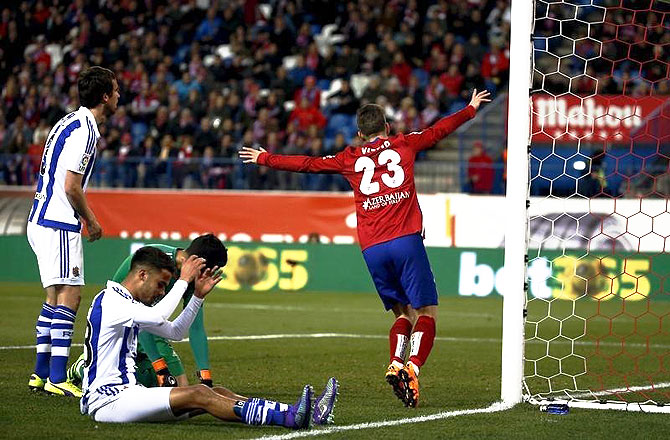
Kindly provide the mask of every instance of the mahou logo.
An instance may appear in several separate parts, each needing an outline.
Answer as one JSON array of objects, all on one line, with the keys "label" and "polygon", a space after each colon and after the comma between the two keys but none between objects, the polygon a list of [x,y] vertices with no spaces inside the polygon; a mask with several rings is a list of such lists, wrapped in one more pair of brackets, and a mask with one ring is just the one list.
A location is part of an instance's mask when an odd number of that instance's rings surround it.
[{"label": "mahou logo", "polygon": [[533,141],[540,141],[573,142],[578,139],[590,141],[606,140],[610,141],[627,142],[639,132],[644,133],[643,127],[654,117],[655,112],[665,101],[654,97],[635,98],[612,95],[599,95],[587,98],[581,98],[571,95],[559,97],[544,94],[533,96]]}]

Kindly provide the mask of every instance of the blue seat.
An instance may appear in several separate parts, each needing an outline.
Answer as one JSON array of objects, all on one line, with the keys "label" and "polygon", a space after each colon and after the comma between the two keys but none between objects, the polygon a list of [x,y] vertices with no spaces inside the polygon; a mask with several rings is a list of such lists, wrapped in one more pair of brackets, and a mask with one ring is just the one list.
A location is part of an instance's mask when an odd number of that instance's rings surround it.
[{"label": "blue seat", "polygon": [[328,91],[330,87],[331,81],[327,79],[321,79],[317,81],[317,87],[323,91]]},{"label": "blue seat", "polygon": [[148,127],[146,123],[142,122],[134,122],[131,127],[131,133],[133,145],[136,147],[140,145],[143,141],[148,131]]},{"label": "blue seat", "polygon": [[346,129],[346,127],[349,123],[349,119],[348,115],[340,114],[333,114],[328,121],[325,131],[325,137],[333,137],[339,132],[344,132]]},{"label": "blue seat", "polygon": [[425,88],[428,84],[430,79],[428,72],[421,68],[415,68],[412,73],[416,76],[419,82],[419,84],[421,88]]}]

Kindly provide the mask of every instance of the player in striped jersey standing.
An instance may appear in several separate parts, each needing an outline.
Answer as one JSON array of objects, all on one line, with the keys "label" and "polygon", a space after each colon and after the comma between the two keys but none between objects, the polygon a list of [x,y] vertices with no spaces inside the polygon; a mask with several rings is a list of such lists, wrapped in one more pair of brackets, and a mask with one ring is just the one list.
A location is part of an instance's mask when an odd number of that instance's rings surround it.
[{"label": "player in striped jersey standing", "polygon": [[56,395],[81,397],[81,390],[66,380],[66,369],[75,318],[81,298],[81,287],[84,283],[83,251],[81,237],[82,221],[87,229],[90,242],[101,238],[102,229],[87,202],[85,191],[96,159],[96,145],[100,136],[98,125],[115,112],[120,95],[117,81],[113,72],[102,67],[94,66],[82,71],[78,79],[79,109],[63,117],[50,131],[44,148],[37,187],[27,225],[28,240],[37,258],[41,281],[46,293],[46,299],[37,321],[36,331],[37,343],[37,355],[35,369],[29,380],[29,388],[36,390],[43,390]]}]

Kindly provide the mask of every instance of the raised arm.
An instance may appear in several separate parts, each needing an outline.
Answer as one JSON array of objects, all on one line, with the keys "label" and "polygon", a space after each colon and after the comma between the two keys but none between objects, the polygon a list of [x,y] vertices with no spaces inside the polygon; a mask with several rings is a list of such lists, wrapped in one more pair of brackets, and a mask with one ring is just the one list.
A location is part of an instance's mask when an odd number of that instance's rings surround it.
[{"label": "raised arm", "polygon": [[475,89],[473,92],[472,99],[467,107],[455,113],[441,119],[434,124],[423,131],[410,133],[405,136],[410,146],[416,150],[423,150],[431,147],[454,131],[461,125],[470,119],[474,117],[478,109],[482,102],[489,102],[490,93],[486,91],[479,92]]},{"label": "raised arm", "polygon": [[239,157],[246,163],[254,163],[276,169],[287,171],[317,173],[340,173],[344,168],[341,152],[333,156],[328,156],[316,157],[297,155],[281,155],[268,153],[264,148],[256,149],[244,147],[239,151]]},{"label": "raised arm", "polygon": [[[213,269],[207,269],[202,273],[198,272],[195,292],[187,305],[177,317],[172,321],[168,321],[164,318],[160,323],[145,323],[143,326],[141,320],[136,317],[135,321],[145,330],[156,335],[164,337],[173,340],[181,340],[187,333],[200,309],[205,297],[222,278],[221,274],[218,270],[218,266]],[[142,310],[152,309],[155,307],[146,307]],[[183,280],[180,279],[175,286]]]}]

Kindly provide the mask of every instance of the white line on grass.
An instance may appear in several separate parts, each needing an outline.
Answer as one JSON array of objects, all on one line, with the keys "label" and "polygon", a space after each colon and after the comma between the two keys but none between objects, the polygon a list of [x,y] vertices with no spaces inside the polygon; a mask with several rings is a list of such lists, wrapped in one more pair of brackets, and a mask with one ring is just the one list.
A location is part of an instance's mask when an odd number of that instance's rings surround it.
[{"label": "white line on grass", "polygon": [[[237,341],[291,339],[315,339],[332,338],[355,339],[386,339],[389,337],[385,335],[345,334],[347,333],[312,333],[310,334],[276,334],[254,335],[209,336],[207,341]],[[460,342],[487,343],[499,343],[501,339],[491,338],[470,338],[448,337],[436,337],[435,341]],[[0,346],[0,350],[30,349],[34,349],[35,345],[22,345],[18,346]],[[188,338],[175,342],[189,342]],[[72,346],[83,346],[83,344],[72,344]]]},{"label": "white line on grass", "polygon": [[512,407],[512,405],[496,402],[488,407],[464,410],[446,411],[434,414],[387,421],[371,422],[340,426],[335,426],[319,429],[315,429],[307,431],[299,431],[287,434],[279,435],[275,435],[259,437],[258,440],[287,440],[296,438],[311,437],[347,431],[355,431],[363,429],[373,429],[407,424],[411,424],[437,420],[466,415],[498,412],[506,410]]},{"label": "white line on grass", "polygon": [[[207,340],[214,341],[262,340],[289,339],[315,339],[332,338],[355,339],[387,339],[388,335],[380,335],[337,333],[311,333],[309,334],[276,334],[252,335],[210,336]],[[478,338],[456,337],[436,337],[435,341],[478,343],[501,343],[501,338]],[[34,349],[35,345],[18,345],[16,346],[0,346],[0,350]],[[669,349],[670,345],[666,344],[649,344],[649,348],[654,348]],[[596,342],[584,341],[585,342],[576,341],[574,345],[587,346],[595,346]],[[623,344],[616,342],[609,343],[600,342],[600,346],[615,346],[619,347]],[[640,347],[644,348],[648,345],[640,343],[625,344],[626,347]],[[571,344],[573,341],[554,341],[553,344]],[[546,344],[546,342],[529,340],[525,342],[533,344]],[[176,342],[189,342],[188,338]],[[83,346],[83,344],[72,344],[72,346]]]},{"label": "white line on grass", "polygon": [[[252,310],[258,310],[300,312],[323,310],[322,308],[305,306],[290,306],[261,304],[239,303],[211,303],[206,306],[209,308]],[[484,318],[489,319],[494,318],[498,315],[483,313],[466,312],[446,311],[440,311],[440,315],[471,318]],[[376,307],[373,308],[329,308],[329,311],[337,313],[341,312],[345,312],[349,313],[353,311],[358,312],[380,313],[380,309]]]}]

